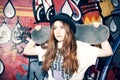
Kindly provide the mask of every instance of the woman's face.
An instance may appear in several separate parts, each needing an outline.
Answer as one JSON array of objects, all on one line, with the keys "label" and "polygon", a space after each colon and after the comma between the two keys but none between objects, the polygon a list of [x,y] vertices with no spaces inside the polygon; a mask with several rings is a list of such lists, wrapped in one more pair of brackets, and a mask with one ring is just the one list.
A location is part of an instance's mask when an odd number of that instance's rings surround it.
[{"label": "woman's face", "polygon": [[55,22],[54,23],[54,27],[53,25],[54,31],[54,35],[57,41],[58,40],[59,42],[63,41],[65,36],[66,32],[65,28],[62,22],[61,21],[57,21]]}]

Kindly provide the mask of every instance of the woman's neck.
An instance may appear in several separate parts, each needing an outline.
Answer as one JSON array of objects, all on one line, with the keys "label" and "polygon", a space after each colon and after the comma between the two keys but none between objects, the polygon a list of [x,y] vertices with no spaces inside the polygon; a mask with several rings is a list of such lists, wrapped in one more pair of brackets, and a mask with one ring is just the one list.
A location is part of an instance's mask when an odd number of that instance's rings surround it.
[{"label": "woman's neck", "polygon": [[61,42],[58,42],[58,48],[61,49],[63,44],[62,40]]}]

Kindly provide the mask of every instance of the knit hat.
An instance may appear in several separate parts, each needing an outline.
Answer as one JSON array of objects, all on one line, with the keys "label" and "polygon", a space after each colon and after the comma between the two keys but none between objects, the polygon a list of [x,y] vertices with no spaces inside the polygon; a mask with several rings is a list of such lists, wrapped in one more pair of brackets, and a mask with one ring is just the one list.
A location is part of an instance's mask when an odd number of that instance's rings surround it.
[{"label": "knit hat", "polygon": [[67,25],[70,25],[70,28],[74,31],[72,32],[76,33],[76,28],[74,23],[71,17],[68,15],[64,13],[60,13],[54,16],[50,19],[50,26],[52,26],[52,25],[55,21],[60,20],[69,24]]}]

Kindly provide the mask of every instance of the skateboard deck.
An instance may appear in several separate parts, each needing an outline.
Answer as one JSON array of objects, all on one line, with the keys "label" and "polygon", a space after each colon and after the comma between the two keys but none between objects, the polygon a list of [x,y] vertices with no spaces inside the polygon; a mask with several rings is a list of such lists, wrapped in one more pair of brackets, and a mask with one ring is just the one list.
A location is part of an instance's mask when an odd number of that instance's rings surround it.
[{"label": "skateboard deck", "polygon": [[[109,28],[107,26],[103,25],[99,25],[99,27],[97,28],[93,27],[92,23],[91,25],[77,24],[76,25],[76,31],[75,36],[76,40],[78,40],[91,44],[99,44],[104,41],[108,39],[109,37]],[[42,27],[42,29],[38,31],[37,30],[33,30],[31,34],[32,39],[37,43],[40,44],[42,44],[49,40],[50,32],[50,27],[48,26],[44,27]]]},{"label": "skateboard deck", "polygon": [[109,28],[107,26],[100,24],[98,28],[95,28],[91,23],[90,25],[76,24],[76,34],[75,35],[76,39],[90,44],[99,44],[104,41],[108,39],[109,37]]},{"label": "skateboard deck", "polygon": [[38,44],[42,44],[49,40],[50,31],[50,27],[48,26],[44,26],[46,27],[42,27],[42,29],[37,31],[38,30],[33,30],[31,34],[31,37],[33,40],[34,41]]}]

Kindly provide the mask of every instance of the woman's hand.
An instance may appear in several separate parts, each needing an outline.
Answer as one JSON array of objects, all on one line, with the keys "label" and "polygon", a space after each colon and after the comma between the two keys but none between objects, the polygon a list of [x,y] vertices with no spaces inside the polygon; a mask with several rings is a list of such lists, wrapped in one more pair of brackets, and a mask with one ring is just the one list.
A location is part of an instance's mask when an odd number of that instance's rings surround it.
[{"label": "woman's hand", "polygon": [[35,30],[39,31],[40,29],[41,31],[41,25],[37,25],[36,27],[35,25]]}]

